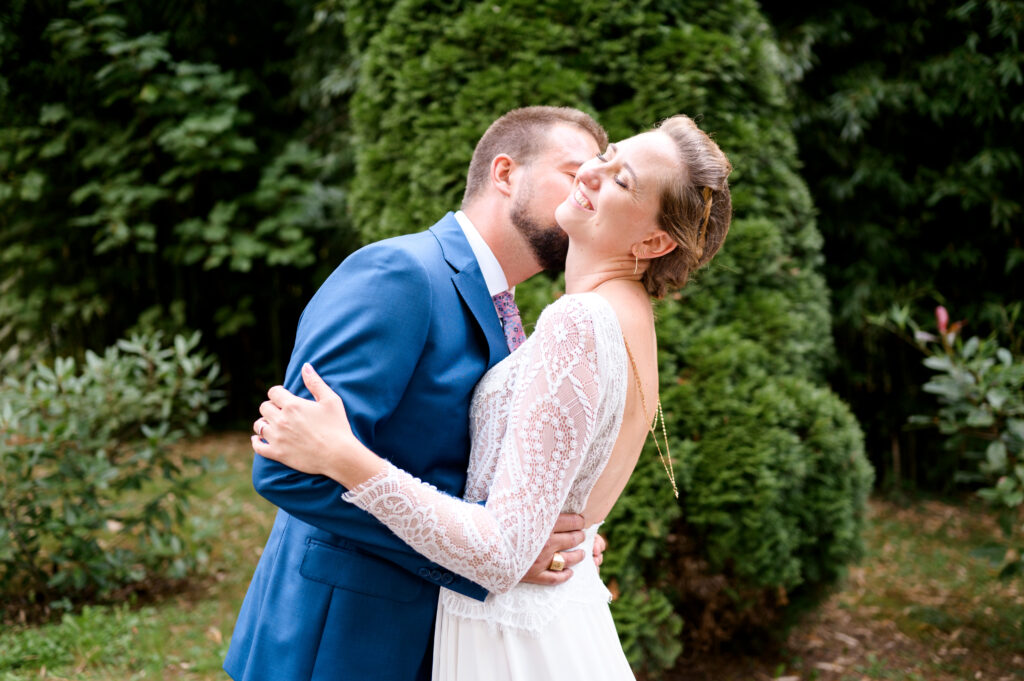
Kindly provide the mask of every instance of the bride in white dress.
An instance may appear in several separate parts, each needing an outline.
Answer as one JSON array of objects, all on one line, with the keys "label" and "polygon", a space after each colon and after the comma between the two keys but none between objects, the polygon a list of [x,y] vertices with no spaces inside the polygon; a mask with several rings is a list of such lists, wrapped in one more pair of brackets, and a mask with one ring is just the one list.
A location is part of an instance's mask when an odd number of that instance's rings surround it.
[{"label": "bride in white dress", "polygon": [[306,473],[327,475],[349,490],[343,497],[372,514],[425,557],[487,588],[491,594],[481,603],[442,588],[435,631],[433,678],[439,680],[633,679],[608,610],[610,595],[591,560],[578,564],[571,579],[554,587],[518,583],[546,542],[559,513],[581,513],[587,526],[584,548],[589,556],[597,530],[627,483],[658,410],[656,341],[651,300],[685,284],[689,272],[708,262],[724,241],[732,214],[727,177],[732,168],[721,150],[686,116],[674,116],[655,129],[617,143],[579,168],[571,194],[556,211],[556,219],[571,239],[566,264],[566,295],[545,308],[530,339],[486,374],[476,388],[471,410],[472,448],[464,498],[447,496],[375,455],[352,436],[340,398],[306,365],[302,374],[316,401],[302,400],[280,387],[271,388],[260,428],[273,426],[270,442],[253,437],[254,451]]}]

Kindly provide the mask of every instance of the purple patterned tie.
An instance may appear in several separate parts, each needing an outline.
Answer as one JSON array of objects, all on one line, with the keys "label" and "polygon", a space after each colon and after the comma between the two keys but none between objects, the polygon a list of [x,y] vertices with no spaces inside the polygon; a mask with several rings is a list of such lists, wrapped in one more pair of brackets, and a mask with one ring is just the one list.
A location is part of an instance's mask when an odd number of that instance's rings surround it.
[{"label": "purple patterned tie", "polygon": [[493,300],[501,321],[508,348],[511,353],[522,344],[526,338],[518,308],[511,293],[505,291],[493,296]]}]

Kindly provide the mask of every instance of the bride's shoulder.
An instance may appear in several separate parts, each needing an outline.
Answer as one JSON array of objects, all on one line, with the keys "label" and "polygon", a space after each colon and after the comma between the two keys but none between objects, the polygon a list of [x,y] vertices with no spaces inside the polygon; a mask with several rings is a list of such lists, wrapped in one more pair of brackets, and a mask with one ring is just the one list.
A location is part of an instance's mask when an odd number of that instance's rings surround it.
[{"label": "bride's shoulder", "polygon": [[618,328],[618,314],[610,301],[601,295],[593,292],[575,294],[566,294],[547,306],[538,319],[536,330],[540,332],[553,332],[561,334],[568,330],[572,330],[585,336],[589,336],[608,327]]},{"label": "bride's shoulder", "polygon": [[590,293],[567,294],[563,295],[553,302],[547,305],[542,312],[540,317],[541,321],[547,317],[562,317],[568,315],[574,317],[592,317],[596,315],[607,314],[613,312],[607,300],[595,293]]},{"label": "bride's shoulder", "polygon": [[605,302],[608,310],[615,318],[624,336],[632,337],[645,334],[653,329],[653,311],[650,298],[643,290],[635,286],[625,285],[617,285],[611,283],[598,289],[594,294]]}]

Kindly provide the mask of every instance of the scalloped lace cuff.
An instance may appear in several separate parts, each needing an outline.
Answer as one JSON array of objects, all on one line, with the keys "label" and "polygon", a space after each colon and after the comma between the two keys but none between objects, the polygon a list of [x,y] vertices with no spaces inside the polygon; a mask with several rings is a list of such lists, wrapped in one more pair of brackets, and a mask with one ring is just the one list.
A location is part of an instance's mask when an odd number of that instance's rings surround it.
[{"label": "scalloped lace cuff", "polygon": [[361,506],[366,504],[359,501],[366,501],[364,497],[371,496],[376,496],[371,494],[374,488],[399,471],[392,463],[386,461],[386,466],[378,473],[356,486],[342,494],[342,500]]}]

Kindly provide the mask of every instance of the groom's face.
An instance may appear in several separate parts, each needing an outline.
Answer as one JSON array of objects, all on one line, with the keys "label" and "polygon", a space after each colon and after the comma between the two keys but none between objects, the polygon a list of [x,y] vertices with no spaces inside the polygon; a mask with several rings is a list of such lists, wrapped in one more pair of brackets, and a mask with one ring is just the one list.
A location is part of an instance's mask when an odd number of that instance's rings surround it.
[{"label": "groom's face", "polygon": [[523,179],[513,202],[510,217],[513,224],[529,245],[537,261],[544,270],[556,272],[564,269],[569,238],[555,221],[555,210],[566,198],[572,189],[575,176],[580,165],[600,152],[596,140],[582,128],[568,124],[558,124],[549,131],[544,147],[524,169]]}]

